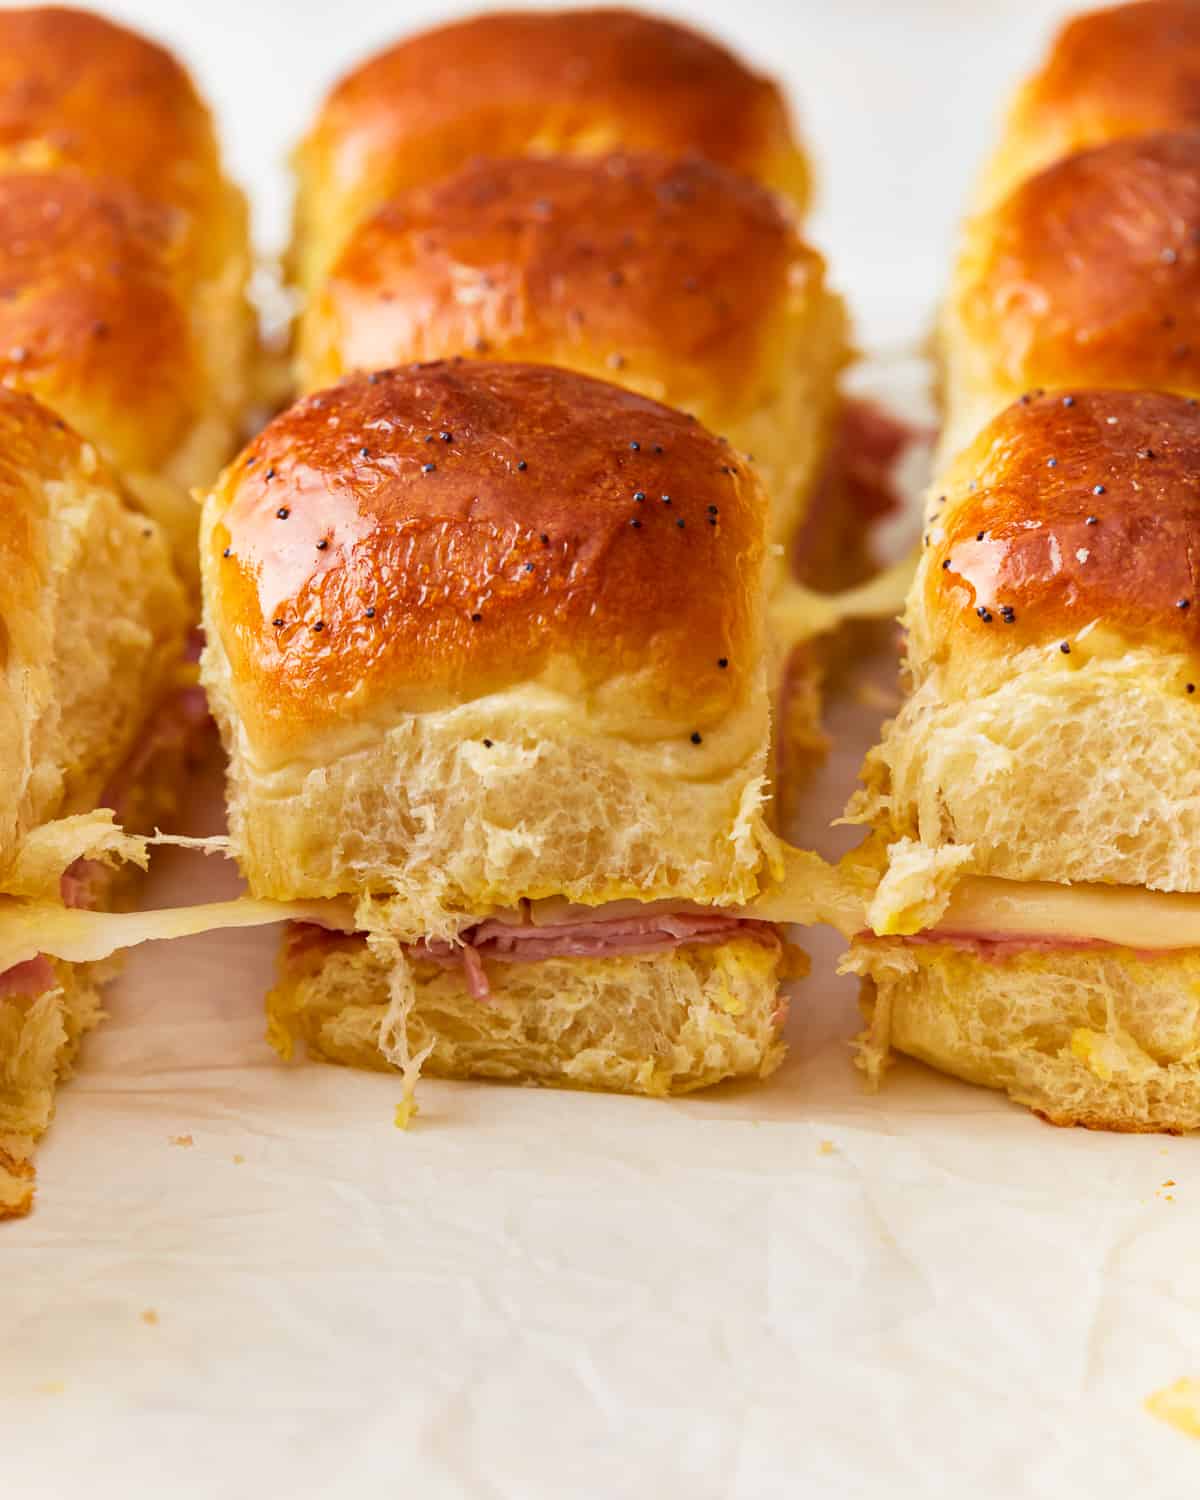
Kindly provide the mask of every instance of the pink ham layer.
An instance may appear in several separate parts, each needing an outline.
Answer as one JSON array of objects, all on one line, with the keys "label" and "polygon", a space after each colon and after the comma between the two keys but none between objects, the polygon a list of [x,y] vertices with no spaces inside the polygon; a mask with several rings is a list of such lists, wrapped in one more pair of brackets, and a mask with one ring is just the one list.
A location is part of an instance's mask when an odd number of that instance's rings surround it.
[{"label": "pink ham layer", "polygon": [[[670,913],[607,919],[599,918],[542,926],[512,923],[489,918],[464,931],[456,944],[435,938],[404,946],[410,958],[429,960],[445,968],[462,967],[470,996],[483,1003],[492,997],[483,963],[484,959],[507,963],[535,962],[564,957],[606,958],[621,955],[640,955],[668,951],[686,945],[723,943],[734,937],[746,937],[770,947],[779,944],[778,934],[772,924],[720,914]],[[336,943],[345,939],[306,924],[293,924],[288,951],[291,958],[327,942]]]}]

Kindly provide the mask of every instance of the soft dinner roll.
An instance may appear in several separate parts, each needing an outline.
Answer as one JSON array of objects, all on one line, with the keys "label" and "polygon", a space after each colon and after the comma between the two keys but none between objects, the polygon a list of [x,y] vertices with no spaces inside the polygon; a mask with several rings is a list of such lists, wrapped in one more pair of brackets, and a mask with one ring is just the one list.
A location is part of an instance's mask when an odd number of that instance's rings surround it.
[{"label": "soft dinner roll", "polygon": [[1191,0],[1139,0],[1135,3],[1095,10],[1072,19],[1060,30],[1040,71],[1022,86],[1010,109],[998,147],[982,177],[977,194],[980,207],[993,205],[1024,181],[1047,166],[1078,151],[1110,141],[1167,130],[1200,127],[1200,8]]},{"label": "soft dinner roll", "polygon": [[381,1045],[386,1059],[409,1067],[433,1038],[432,1070],[663,1092],[769,1068],[778,1058],[776,994],[785,954],[771,925],[740,921],[728,909],[753,898],[779,859],[762,815],[769,730],[763,638],[765,504],[756,478],[692,418],[591,378],[545,366],[456,360],[354,376],[284,412],[228,470],[205,504],[202,547],[208,641],[202,670],[229,754],[231,838],[253,893],[276,898],[358,896],[361,937],[310,946],[300,966],[288,959],[272,1006],[280,1045],[303,1036],[323,1055],[357,1062]]},{"label": "soft dinner roll", "polygon": [[255,327],[244,293],[251,260],[243,197],[224,176],[211,120],[185,71],[167,52],[134,33],[85,12],[54,8],[0,11],[0,268],[6,299],[0,306],[0,377],[49,401],[104,450],[151,511],[172,531],[178,565],[194,570],[196,513],[187,491],[212,479],[236,443],[253,373]]},{"label": "soft dinner roll", "polygon": [[1065,389],[1086,385],[1200,392],[1200,135],[1200,131],[1128,138],[1065,158],[1025,181],[997,206],[969,221],[940,329],[946,418],[941,450],[949,457],[960,452],[989,420],[1025,391]]},{"label": "soft dinner roll", "polygon": [[799,526],[828,452],[839,401],[837,378],[850,356],[842,300],[826,285],[824,262],[801,238],[772,195],[749,180],[702,160],[619,154],[598,158],[534,158],[476,161],[452,178],[389,203],[355,231],[299,324],[300,379],[308,390],[332,383],[349,371],[457,355],[554,364],[597,375],[692,414],[754,458],[773,505],[770,540],[783,548]]},{"label": "soft dinner roll", "polygon": [[1037,897],[1039,882],[1096,884],[1162,892],[1200,892],[1200,589],[1196,560],[1200,543],[1200,408],[1193,399],[1151,391],[1080,390],[1023,398],[994,420],[953,465],[931,502],[926,546],[908,607],[910,697],[867,761],[852,816],[873,826],[887,873],[872,921],[880,937],[858,942],[849,967],[874,979],[879,992],[867,1052],[874,1069],[890,1043],[971,1080],[1001,1087],[1056,1121],[1134,1129],[1191,1128],[1200,1122],[1200,1016],[1195,979],[1196,955],[1182,929],[1176,951],[1145,935],[1150,955],[1080,931],[1088,891],[1060,919],[1031,918],[1026,931],[990,925],[986,911],[965,923],[943,913],[958,881],[967,875],[1003,876],[1001,895]]},{"label": "soft dinner roll", "polygon": [[359,65],[334,87],[296,157],[298,189],[294,269],[301,287],[315,289],[353,228],[400,191],[447,177],[476,156],[597,155],[621,148],[657,150],[674,157],[694,152],[776,188],[801,211],[810,191],[807,163],[794,140],[781,92],[714,41],[672,22],[625,9],[492,12],[413,36]]},{"label": "soft dinner roll", "polygon": [[[119,857],[139,859],[136,844],[113,827],[111,808],[128,827],[150,829],[171,809],[191,722],[199,711],[183,659],[189,611],[161,529],[132,506],[94,449],[34,400],[0,387],[0,486],[6,523],[0,538],[0,635],[4,646],[0,688],[0,755],[6,767],[0,797],[0,895],[60,897],[73,905],[105,905],[121,896],[109,864]],[[51,1120],[55,1080],[68,1071],[81,1034],[99,1018],[98,971],[40,957],[0,974],[0,1216],[27,1211],[32,1198],[31,1144]]]}]

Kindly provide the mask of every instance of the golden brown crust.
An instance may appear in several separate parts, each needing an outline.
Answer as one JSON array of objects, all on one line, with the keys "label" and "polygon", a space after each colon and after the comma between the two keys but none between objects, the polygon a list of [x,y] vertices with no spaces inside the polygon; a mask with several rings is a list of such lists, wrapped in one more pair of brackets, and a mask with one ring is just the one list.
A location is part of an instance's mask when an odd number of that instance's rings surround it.
[{"label": "golden brown crust", "polygon": [[[563,12],[495,12],[430,30],[376,55],[344,77],[330,94],[300,151],[302,230],[312,230],[320,218],[325,246],[302,246],[301,255],[327,264],[336,246],[367,213],[402,190],[447,176],[477,155],[599,154],[617,148],[660,150],[673,156],[694,152],[780,188],[801,208],[808,189],[805,165],[794,144],[783,95],[771,81],[754,73],[718,43],[674,23],[619,8]],[[304,279],[313,285],[318,278],[311,263]]]},{"label": "golden brown crust", "polygon": [[116,184],[101,184],[66,173],[29,173],[0,176],[0,381],[38,396],[93,439],[127,472],[150,471],[164,464],[202,413],[196,407],[203,390],[186,312],[177,290],[180,218]]},{"label": "golden brown crust", "polygon": [[1065,159],[1028,180],[991,213],[972,224],[955,297],[955,315],[962,334],[988,355],[994,383],[1011,391],[1078,384],[1174,389],[1189,393],[1200,390],[1200,131],[1120,141]]},{"label": "golden brown crust", "polygon": [[631,703],[644,696],[661,720],[684,719],[699,732],[747,700],[756,667],[765,504],[758,481],[729,448],[682,414],[601,382],[550,367],[456,361],[359,376],[299,403],[276,420],[226,472],[209,501],[205,564],[208,597],[252,735],[260,744],[361,721],[382,704],[389,713],[421,712],[568,669],[572,692],[583,693],[613,678],[629,679]]},{"label": "golden brown crust", "polygon": [[1096,10],[1069,21],[1057,35],[1043,68],[1021,89],[1007,122],[1003,141],[985,179],[985,197],[991,202],[1046,165],[1080,150],[1106,142],[1160,131],[1200,126],[1200,10],[1192,0],[1140,0],[1136,3]]},{"label": "golden brown crust", "polygon": [[185,69],[167,50],[134,32],[89,12],[62,7],[32,7],[0,11],[0,159],[39,166],[68,165],[88,175],[107,177],[116,174],[152,201],[182,208],[203,220],[211,214],[215,195],[224,190],[212,122]]},{"label": "golden brown crust", "polygon": [[765,358],[774,322],[794,297],[822,284],[823,262],[801,240],[771,194],[747,179],[697,158],[681,161],[647,153],[596,158],[524,158],[473,163],[455,177],[387,204],[352,236],[301,326],[306,385],[328,384],[347,371],[459,354],[561,364],[612,377],[680,405],[703,392],[707,404],[731,416],[759,403],[780,374]]},{"label": "golden brown crust", "polygon": [[1073,634],[1096,620],[1129,644],[1195,652],[1200,646],[1200,409],[1195,400],[1160,392],[1106,391],[1028,395],[997,417],[952,467],[944,501],[936,500],[924,570],[923,626],[936,659],[955,649],[1014,651],[1057,640],[1072,648]]}]

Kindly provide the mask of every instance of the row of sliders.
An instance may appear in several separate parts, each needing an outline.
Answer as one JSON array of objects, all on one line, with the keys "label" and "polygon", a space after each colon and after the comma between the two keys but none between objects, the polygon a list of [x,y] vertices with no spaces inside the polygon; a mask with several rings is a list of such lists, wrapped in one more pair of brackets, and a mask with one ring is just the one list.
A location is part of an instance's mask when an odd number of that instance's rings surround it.
[{"label": "row of sliders", "polygon": [[[777,92],[718,47],[676,27],[624,12],[490,16],[408,41],[365,64],[335,89],[301,150],[292,273],[304,299],[294,346],[299,400],[253,440],[206,495],[202,532],[204,681],[229,759],[229,843],[251,895],[226,907],[117,915],[68,908],[48,887],[81,852],[145,857],[130,829],[87,851],[61,843],[65,815],[97,807],[61,802],[14,838],[10,869],[38,868],[43,883],[6,879],[0,957],[6,973],[97,962],[135,941],[218,925],[291,920],[268,1012],[277,1047],[404,1073],[407,1111],[417,1070],[664,1094],[770,1071],[781,1055],[781,981],[800,964],[780,924],[828,920],[853,941],[847,965],[867,979],[869,1020],[860,1055],[877,1078],[892,1047],[1010,1093],[1055,1121],[1158,1130],[1198,1126],[1194,803],[1193,493],[1200,443],[1190,325],[1200,242],[1190,151],[1200,19],[1179,0],[1145,0],[1073,22],[1019,98],[977,201],[939,331],[945,429],[919,569],[907,606],[909,699],[868,761],[852,813],[871,833],[836,871],[781,842],[773,759],[818,740],[815,633],[850,612],[886,611],[895,578],[825,601],[794,578],[851,586],[869,567],[838,441],[897,443],[848,418],[836,384],[848,353],[843,310],[795,226],[809,180]],[[14,1087],[10,1211],[27,1206],[30,1140],[46,1119],[59,1056],[46,1053],[33,1114]],[[32,977],[13,1008],[23,1026],[45,998]]]},{"label": "row of sliders", "polygon": [[[194,486],[207,482],[243,441],[242,413],[258,381],[257,333],[244,290],[251,265],[245,202],[223,172],[211,118],[182,67],[161,48],[94,15],[48,8],[0,10],[0,501],[4,515],[0,596],[0,891],[35,931],[67,910],[97,921],[135,901],[146,836],[175,816],[188,767],[211,732],[197,669],[199,590]],[[31,1146],[52,1118],[56,1081],[70,1072],[83,1034],[101,1015],[101,988],[113,965],[68,963],[38,943],[0,971],[0,1216],[27,1210],[33,1190]]]},{"label": "row of sliders", "polygon": [[873,830],[859,860],[883,876],[870,910],[874,933],[857,937],[848,966],[866,977],[870,1021],[862,1058],[877,1077],[892,1047],[1012,1096],[1054,1122],[1134,1131],[1200,1128],[1200,406],[1200,6],[1181,0],[1145,0],[1079,17],[1061,31],[1044,65],[1019,93],[968,220],[938,334],[945,415],[938,479],[928,497],[924,554],[906,607],[908,699],[867,763],[852,815]]},{"label": "row of sliders", "polygon": [[[302,301],[293,347],[298,400],[255,438],[210,490],[203,511],[203,683],[229,758],[229,841],[251,891],[241,901],[161,912],[112,912],[162,815],[156,803],[132,817],[125,789],[154,761],[168,666],[197,718],[186,640],[196,620],[196,508],[164,503],[216,474],[265,374],[245,304],[245,209],[220,173],[208,118],[183,70],[158,47],[81,11],[43,10],[0,14],[0,123],[28,106],[21,171],[68,151],[103,97],[122,102],[86,146],[172,227],[165,268],[199,267],[178,290],[141,242],[90,249],[91,236],[126,230],[106,201],[81,226],[56,187],[54,254],[20,227],[26,263],[15,305],[49,299],[6,381],[38,396],[13,422],[54,426],[82,455],[18,475],[52,540],[76,519],[85,470],[104,486],[108,551],[80,543],[28,592],[60,630],[38,639],[48,696],[39,709],[27,692],[32,655],[8,615],[13,763],[42,732],[34,709],[63,728],[28,777],[65,783],[11,816],[0,915],[0,1210],[23,1213],[32,1199],[31,1152],[117,952],[145,938],[291,918],[269,1020],[279,1049],[404,1071],[406,1109],[417,1070],[666,1094],[772,1070],[782,1056],[783,980],[803,964],[759,901],[785,871],[773,759],[786,751],[798,773],[822,746],[818,684],[830,660],[812,640],[851,613],[894,613],[895,578],[831,595],[869,575],[868,522],[886,502],[871,481],[904,436],[843,399],[837,381],[851,356],[844,308],[796,226],[809,178],[778,90],[720,47],[674,25],[624,11],[490,15],[401,43],[338,84],[298,153],[298,210],[289,267]],[[145,453],[159,404],[176,445],[153,472]],[[92,671],[80,672],[75,633],[120,642]],[[182,332],[173,344],[149,297],[175,292]],[[98,762],[94,776],[66,787],[63,767],[79,748]],[[229,378],[196,386],[196,351]],[[72,157],[59,175],[80,193],[92,183]],[[85,315],[105,327],[90,343],[73,335]],[[96,705],[70,717],[81,681]]]}]

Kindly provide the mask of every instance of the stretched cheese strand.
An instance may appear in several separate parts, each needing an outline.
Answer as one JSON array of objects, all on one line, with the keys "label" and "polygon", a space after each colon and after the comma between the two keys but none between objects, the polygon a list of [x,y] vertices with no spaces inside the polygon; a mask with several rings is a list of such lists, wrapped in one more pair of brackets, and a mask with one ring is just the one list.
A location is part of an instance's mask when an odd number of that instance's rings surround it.
[{"label": "stretched cheese strand", "polygon": [[51,902],[0,901],[0,973],[41,954],[71,962],[95,962],[145,942],[189,936],[220,929],[256,927],[283,921],[301,921],[348,933],[355,928],[352,901],[335,899],[291,902],[264,901],[247,898],[145,912],[112,912],[67,908]]}]

